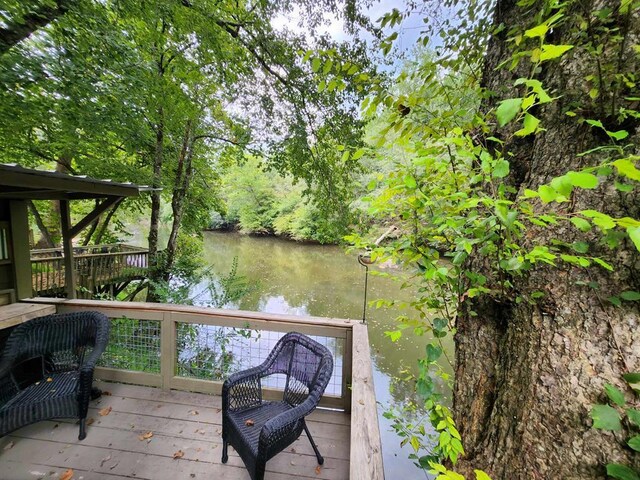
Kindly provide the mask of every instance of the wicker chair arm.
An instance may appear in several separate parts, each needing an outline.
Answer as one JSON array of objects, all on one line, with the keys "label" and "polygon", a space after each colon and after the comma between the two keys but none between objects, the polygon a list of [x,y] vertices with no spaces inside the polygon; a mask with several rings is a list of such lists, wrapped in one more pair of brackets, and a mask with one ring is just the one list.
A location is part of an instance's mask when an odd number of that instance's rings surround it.
[{"label": "wicker chair arm", "polygon": [[268,454],[270,448],[281,441],[283,437],[291,435],[294,440],[300,433],[294,434],[296,424],[299,422],[316,408],[318,402],[313,398],[309,397],[302,403],[295,407],[276,416],[265,423],[260,433],[259,442],[259,450]]},{"label": "wicker chair arm", "polygon": [[267,374],[267,369],[264,364],[259,366],[235,373],[228,377],[223,384],[222,391],[222,397],[223,411],[231,411],[244,409],[259,405],[262,400],[262,391],[260,379]]}]

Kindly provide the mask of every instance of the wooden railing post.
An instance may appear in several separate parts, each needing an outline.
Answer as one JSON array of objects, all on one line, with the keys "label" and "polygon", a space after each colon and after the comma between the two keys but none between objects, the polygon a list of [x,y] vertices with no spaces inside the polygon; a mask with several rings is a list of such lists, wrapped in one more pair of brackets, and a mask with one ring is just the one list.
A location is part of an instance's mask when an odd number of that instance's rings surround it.
[{"label": "wooden railing post", "polygon": [[172,380],[175,374],[176,354],[176,325],[173,319],[170,310],[162,313],[161,332],[160,355],[160,366],[162,381],[162,387],[163,391],[170,391]]},{"label": "wooden railing post", "polygon": [[353,338],[352,329],[347,329],[344,347],[342,370],[342,395],[345,412],[351,412],[351,396],[353,353]]}]

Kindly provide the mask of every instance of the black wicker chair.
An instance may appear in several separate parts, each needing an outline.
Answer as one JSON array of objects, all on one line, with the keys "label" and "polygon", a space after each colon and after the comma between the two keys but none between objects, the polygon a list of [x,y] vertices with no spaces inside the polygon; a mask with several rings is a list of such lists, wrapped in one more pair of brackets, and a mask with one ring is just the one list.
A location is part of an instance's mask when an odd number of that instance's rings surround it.
[{"label": "black wicker chair", "polygon": [[52,418],[78,418],[80,422],[79,440],[86,438],[86,420],[95,364],[108,342],[110,322],[106,316],[97,312],[78,312],[40,317],[17,326],[11,333],[0,358],[0,437],[29,424]]},{"label": "black wicker chair", "polygon": [[[221,462],[226,463],[228,459],[228,444],[232,445],[243,460],[253,480],[263,480],[266,462],[293,442],[305,431],[311,443],[319,464],[324,462],[305,423],[305,417],[315,409],[330,379],[333,369],[333,358],[326,347],[299,333],[288,333],[280,339],[262,365],[231,375],[224,383],[222,393],[223,416],[222,425],[223,450]],[[282,401],[266,401],[262,399],[261,378],[275,374],[286,374],[286,383]]]}]

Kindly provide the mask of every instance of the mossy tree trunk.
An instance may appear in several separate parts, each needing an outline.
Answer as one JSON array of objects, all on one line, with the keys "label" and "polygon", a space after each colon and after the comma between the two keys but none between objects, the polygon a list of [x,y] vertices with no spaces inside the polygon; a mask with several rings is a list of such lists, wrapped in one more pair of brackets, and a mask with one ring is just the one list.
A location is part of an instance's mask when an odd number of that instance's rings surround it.
[{"label": "mossy tree trunk", "polygon": [[[606,478],[605,463],[617,462],[640,468],[638,455],[622,444],[624,436],[592,429],[589,412],[594,403],[604,403],[603,385],[610,382],[623,390],[629,400],[634,397],[622,379],[623,373],[640,370],[640,324],[638,302],[623,302],[621,307],[615,307],[605,299],[626,290],[640,291],[640,254],[624,234],[615,250],[605,246],[600,232],[581,233],[567,223],[561,225],[530,229],[524,241],[527,246],[548,245],[554,239],[588,242],[590,255],[600,256],[616,267],[613,274],[597,266],[586,269],[538,267],[524,276],[514,278],[513,297],[543,291],[545,296],[535,305],[507,300],[473,299],[464,302],[456,326],[456,378],[454,410],[467,453],[459,466],[468,474],[479,467],[496,479],[573,479]],[[526,138],[510,137],[516,125],[494,130],[492,134],[509,140],[504,151],[512,152],[510,177],[504,179],[521,194],[528,188],[533,189],[568,171],[595,165],[607,158],[578,154],[609,141],[602,131],[576,119],[601,119],[610,131],[626,129],[630,136],[624,141],[639,146],[638,120],[626,120],[620,124],[619,107],[638,108],[624,97],[635,96],[614,77],[619,73],[634,75],[638,70],[638,56],[633,49],[640,35],[640,22],[637,11],[626,15],[619,13],[620,2],[572,2],[566,7],[564,20],[547,35],[546,43],[576,46],[559,60],[545,62],[536,76],[557,100],[534,111],[546,131]],[[484,73],[484,86],[496,95],[484,104],[487,111],[500,99],[518,97],[523,93],[512,86],[518,77],[530,75],[524,66],[513,71],[495,68],[511,56],[513,44],[508,41],[510,27],[532,28],[531,20],[541,6],[540,2],[530,8],[517,6],[515,0],[497,0],[494,23],[508,26],[489,43]],[[575,190],[570,202],[536,207],[564,214],[592,208],[615,217],[640,218],[640,196],[636,190],[625,194],[615,189],[611,178],[593,190]],[[474,267],[490,276],[489,259],[474,257]],[[601,88],[595,99],[588,94],[596,81],[585,79],[593,74]],[[589,45],[604,44],[601,55],[588,54]],[[611,8],[611,14],[597,18],[596,9]],[[577,118],[565,115],[568,110],[577,112]]]}]

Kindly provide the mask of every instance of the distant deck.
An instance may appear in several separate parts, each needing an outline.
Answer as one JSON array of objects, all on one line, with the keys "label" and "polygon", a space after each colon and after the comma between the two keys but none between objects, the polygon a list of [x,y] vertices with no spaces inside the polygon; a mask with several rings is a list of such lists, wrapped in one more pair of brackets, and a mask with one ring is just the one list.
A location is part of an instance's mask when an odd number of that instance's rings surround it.
[{"label": "distant deck", "polygon": [[[167,480],[220,478],[250,480],[249,475],[237,453],[230,447],[228,464],[221,464],[221,398],[217,396],[175,391],[167,392],[154,388],[102,382],[98,386],[111,394],[91,402],[89,416],[94,421],[87,429],[87,439],[78,442],[78,427],[73,420],[46,421],[26,427],[0,439],[0,471],[3,480],[21,480],[45,478],[59,478],[68,469],[74,469],[73,480],[130,479]],[[350,417],[348,413],[316,409],[308,419],[308,425],[326,461],[319,469],[311,446],[304,434],[290,447],[267,463],[266,480],[307,479],[341,480],[349,478],[350,434]],[[108,415],[100,416],[98,411],[109,407],[113,408]],[[174,459],[174,454],[179,451],[185,453],[182,458]],[[149,432],[154,434],[149,439],[139,438]]]},{"label": "distant deck", "polygon": [[[78,289],[78,296],[91,298],[97,294],[109,293],[114,297],[132,281],[145,278],[148,270],[148,250],[124,244],[109,244],[105,245],[79,246],[74,248],[75,276]],[[65,295],[65,269],[63,252],[61,248],[31,250],[31,257],[33,296],[59,297]]]}]

